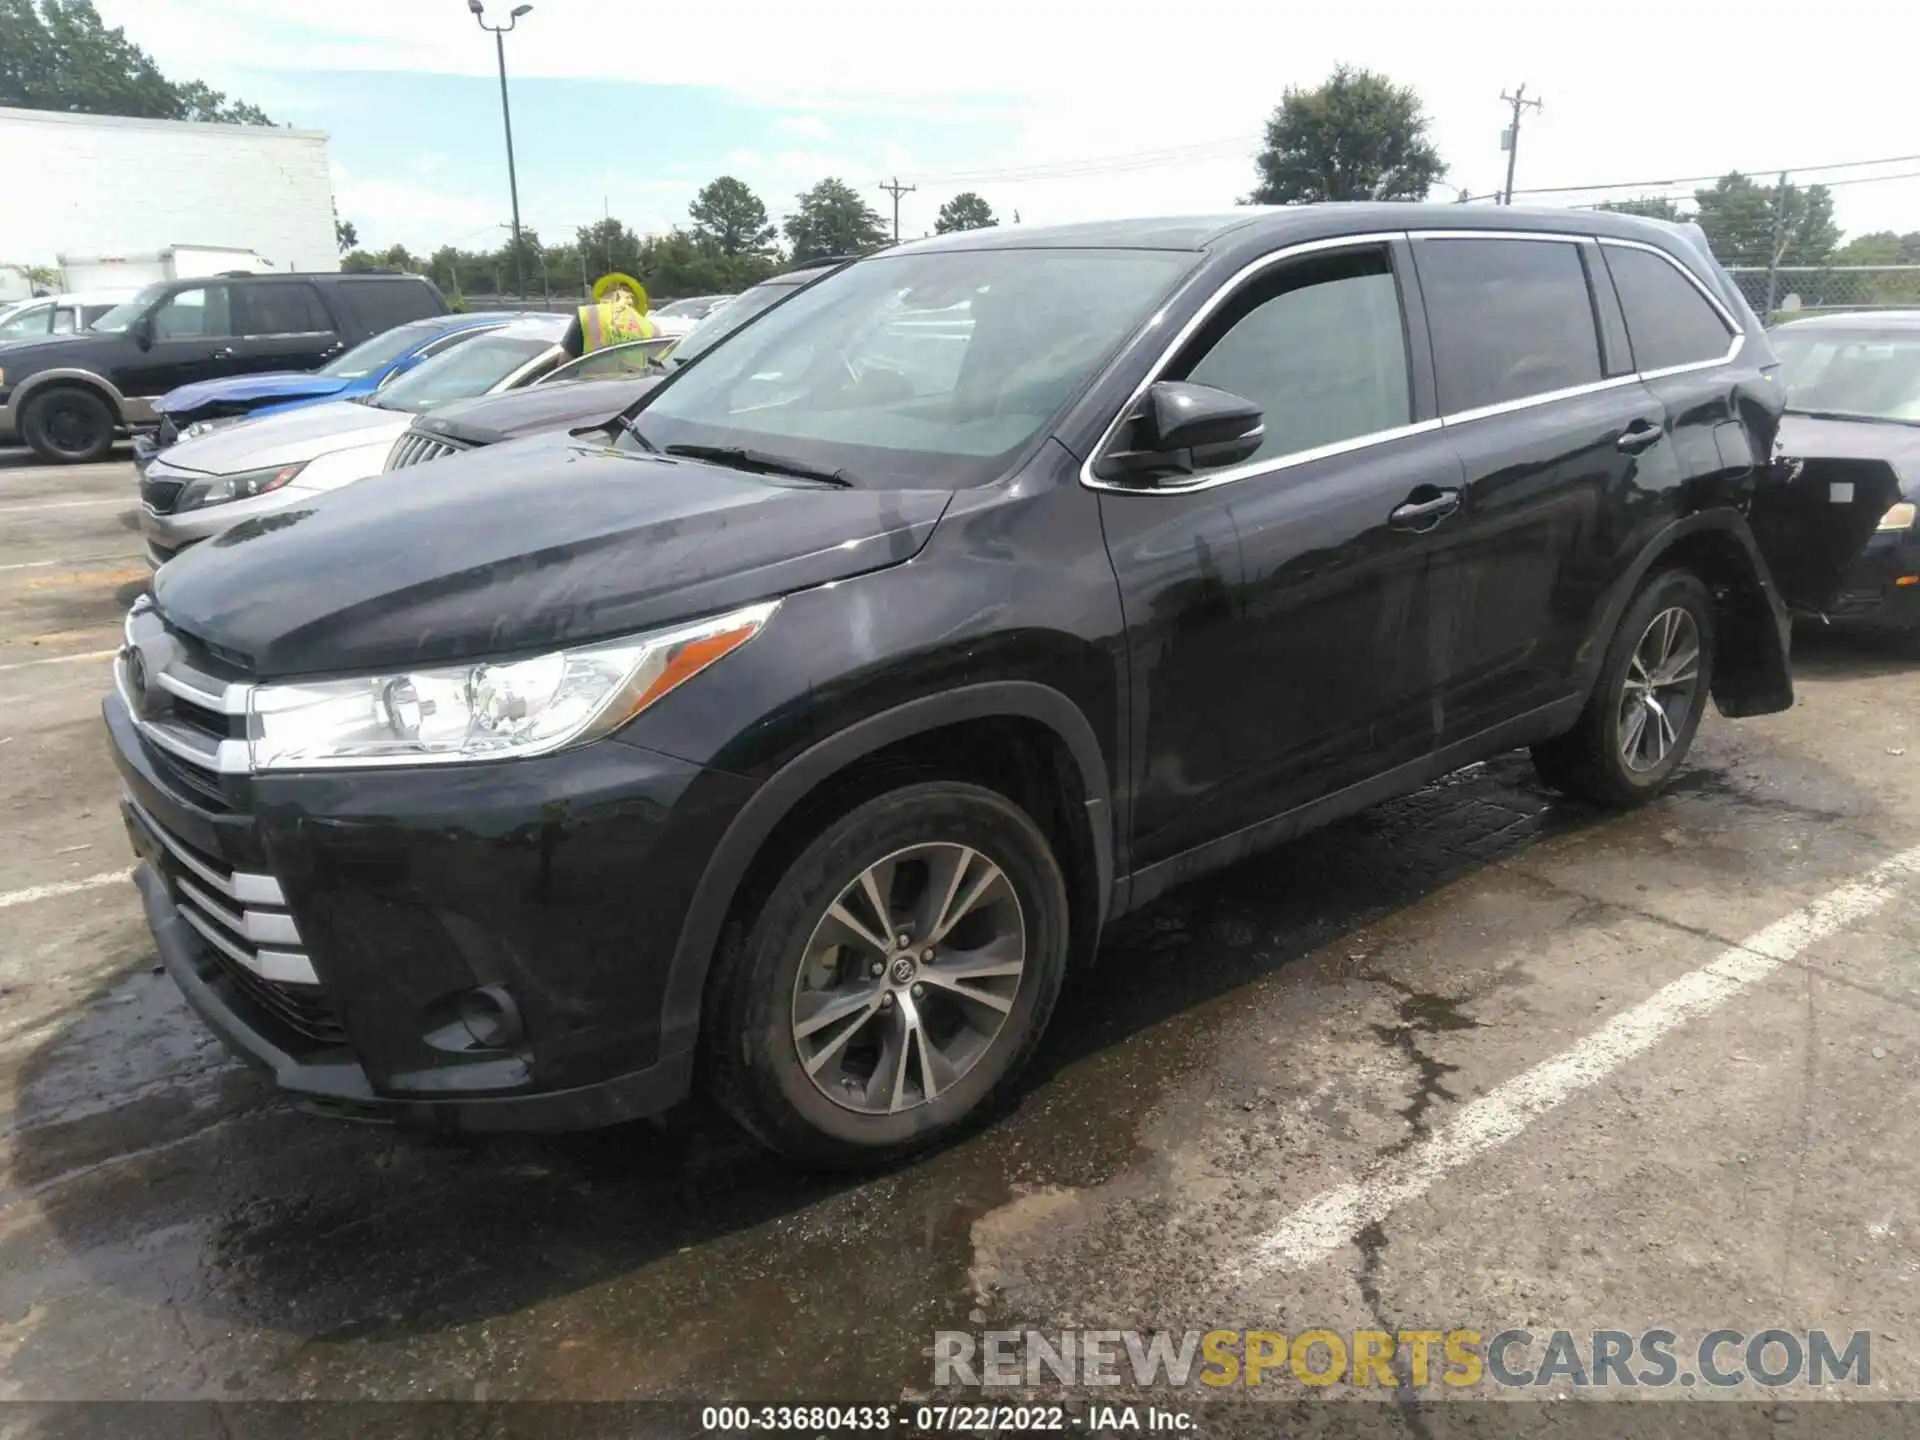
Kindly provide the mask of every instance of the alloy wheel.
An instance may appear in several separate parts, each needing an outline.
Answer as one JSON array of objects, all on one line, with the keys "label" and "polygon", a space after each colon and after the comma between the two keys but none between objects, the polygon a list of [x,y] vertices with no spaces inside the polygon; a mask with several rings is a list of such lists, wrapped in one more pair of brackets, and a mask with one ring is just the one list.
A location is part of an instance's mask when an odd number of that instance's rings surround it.
[{"label": "alloy wheel", "polygon": [[988,1053],[1014,1006],[1026,966],[1027,924],[1018,896],[1003,870],[981,851],[958,843],[933,842],[897,850],[865,868],[845,886],[813,929],[796,977],[791,1009],[791,1036],[804,1070],[820,1092],[845,1109],[872,1115],[895,1114],[932,1101],[959,1081]]},{"label": "alloy wheel", "polygon": [[1697,701],[1701,647],[1698,624],[1689,610],[1676,606],[1663,609],[1652,618],[1630,658],[1622,686],[1619,714],[1620,756],[1630,771],[1637,773],[1651,772],[1664,762],[1675,747]]}]

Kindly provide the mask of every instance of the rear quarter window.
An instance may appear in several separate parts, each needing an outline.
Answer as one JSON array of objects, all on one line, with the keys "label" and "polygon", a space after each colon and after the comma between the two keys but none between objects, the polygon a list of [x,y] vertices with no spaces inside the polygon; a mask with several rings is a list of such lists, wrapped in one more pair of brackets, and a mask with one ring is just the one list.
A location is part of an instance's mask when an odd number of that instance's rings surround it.
[{"label": "rear quarter window", "polygon": [[346,312],[342,319],[356,324],[365,335],[377,334],[400,324],[445,313],[446,307],[438,292],[422,281],[403,277],[343,277],[330,287],[336,306]]},{"label": "rear quarter window", "polygon": [[1454,414],[1599,382],[1602,376],[1598,331],[1584,266],[1577,245],[1553,239],[1422,239],[1414,246],[1430,327],[1441,413]]},{"label": "rear quarter window", "polygon": [[1622,307],[1636,366],[1641,372],[1721,360],[1727,355],[1734,334],[1715,308],[1670,260],[1642,249],[1606,243],[1601,247]]}]

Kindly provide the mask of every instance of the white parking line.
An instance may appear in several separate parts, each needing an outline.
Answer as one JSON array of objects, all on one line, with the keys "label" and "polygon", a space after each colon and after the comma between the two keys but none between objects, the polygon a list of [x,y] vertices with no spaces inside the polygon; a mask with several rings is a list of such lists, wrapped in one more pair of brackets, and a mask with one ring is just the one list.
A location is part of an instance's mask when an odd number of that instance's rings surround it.
[{"label": "white parking line", "polygon": [[59,501],[22,505],[0,506],[0,514],[15,513],[111,505],[126,509],[136,508],[139,502],[137,497],[120,497],[83,500]]},{"label": "white parking line", "polygon": [[43,658],[0,665],[0,673],[38,666],[106,658],[119,653],[114,648],[91,652]]},{"label": "white parking line", "polygon": [[0,909],[98,888],[127,880],[133,873],[131,867],[97,874],[77,880],[45,884],[0,895]]},{"label": "white parking line", "polygon": [[0,565],[0,573],[30,568],[46,568],[62,566],[73,567],[115,560],[128,560],[140,558],[139,552],[125,552],[119,554],[69,559],[53,559],[29,562],[19,562]]},{"label": "white parking line", "polygon": [[1568,1049],[1526,1071],[1464,1107],[1455,1119],[1395,1160],[1364,1177],[1328,1189],[1295,1210],[1257,1242],[1237,1273],[1242,1278],[1301,1269],[1328,1257],[1401,1205],[1422,1195],[1451,1172],[1519,1136],[1533,1120],[1596,1083],[1688,1021],[1707,1014],[1825,938],[1884,907],[1898,895],[1901,882],[1920,872],[1920,846],[1897,854],[1856,881],[1843,885],[1745,938],[1702,967],[1667,984]]}]

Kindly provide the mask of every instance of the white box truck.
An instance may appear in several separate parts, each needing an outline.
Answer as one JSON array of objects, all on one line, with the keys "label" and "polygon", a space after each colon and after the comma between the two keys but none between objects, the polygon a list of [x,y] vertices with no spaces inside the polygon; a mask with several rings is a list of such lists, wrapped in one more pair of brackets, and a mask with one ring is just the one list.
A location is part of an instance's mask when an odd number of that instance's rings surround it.
[{"label": "white box truck", "polygon": [[[10,177],[35,176],[35,184],[13,187],[10,201],[0,204],[0,264],[55,266],[63,256],[156,263],[169,251],[175,266],[211,252],[242,252],[220,268],[256,268],[247,253],[275,272],[338,270],[332,187],[324,133],[267,127],[164,121],[0,108],[0,152]],[[64,277],[68,289],[146,283],[97,274]]]},{"label": "white box truck", "polygon": [[176,245],[150,254],[119,256],[58,256],[65,291],[78,292],[114,289],[136,290],[152,282],[241,272],[250,274],[275,272],[279,268],[253,251],[236,247]]}]

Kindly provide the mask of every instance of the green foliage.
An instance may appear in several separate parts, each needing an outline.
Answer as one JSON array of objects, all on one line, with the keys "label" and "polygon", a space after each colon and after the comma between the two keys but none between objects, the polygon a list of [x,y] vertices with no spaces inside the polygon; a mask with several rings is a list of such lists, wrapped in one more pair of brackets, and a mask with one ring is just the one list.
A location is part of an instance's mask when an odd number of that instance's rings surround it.
[{"label": "green foliage", "polygon": [[935,231],[942,234],[975,229],[996,227],[999,222],[987,202],[975,192],[968,191],[958,194],[940,208],[935,225]]},{"label": "green foliage", "polygon": [[1599,210],[1634,215],[1673,222],[1677,222],[1689,217],[1683,215],[1678,202],[1670,198],[1658,197],[1644,197],[1633,199],[1604,202],[1594,207]]},{"label": "green foliage", "polygon": [[126,39],[122,28],[106,26],[89,0],[0,0],[0,106],[142,118],[268,125],[273,122],[254,105],[229,99],[200,81],[170,82],[144,51]]},{"label": "green foliage", "polygon": [[1423,200],[1447,168],[1426,136],[1427,119],[1413,88],[1396,86],[1382,74],[1341,65],[1321,87],[1309,90],[1289,87],[1266,124],[1265,147],[1256,157],[1259,180],[1247,203],[1288,204],[1320,201]]},{"label": "green foliage", "polygon": [[699,240],[724,256],[736,257],[765,251],[776,235],[763,202],[745,183],[734,177],[722,175],[701,189],[689,208],[693,234]]},{"label": "green foliage", "polygon": [[888,233],[879,214],[843,181],[829,177],[797,197],[797,210],[784,223],[794,262],[839,255],[863,253],[881,248],[887,241]]},{"label": "green foliage", "polygon": [[1692,217],[1700,225],[1719,261],[1729,266],[1816,265],[1827,263],[1838,245],[1842,233],[1834,223],[1831,192],[1824,186],[1767,185],[1738,172],[1730,172],[1710,188],[1695,191],[1696,212]]},{"label": "green foliage", "polygon": [[359,240],[356,227],[350,222],[342,222],[336,214],[334,224],[337,245],[340,251],[344,255],[358,248]]}]

